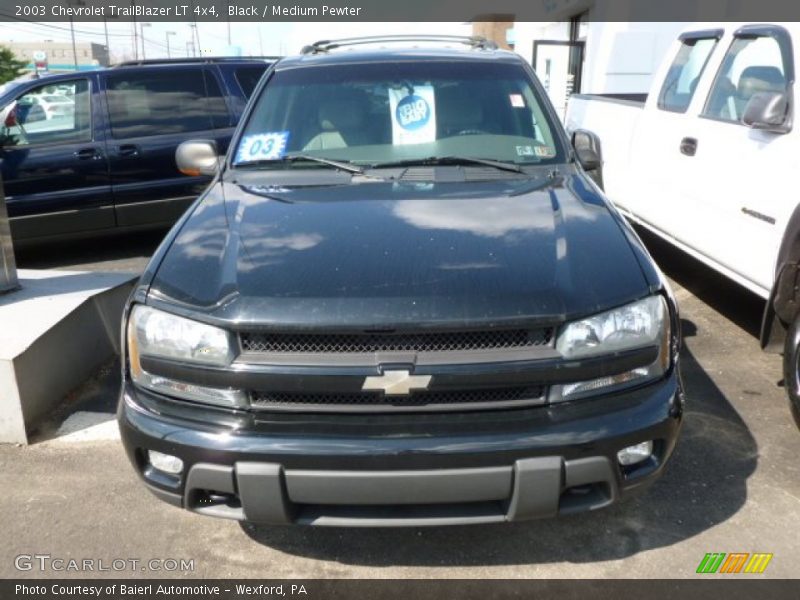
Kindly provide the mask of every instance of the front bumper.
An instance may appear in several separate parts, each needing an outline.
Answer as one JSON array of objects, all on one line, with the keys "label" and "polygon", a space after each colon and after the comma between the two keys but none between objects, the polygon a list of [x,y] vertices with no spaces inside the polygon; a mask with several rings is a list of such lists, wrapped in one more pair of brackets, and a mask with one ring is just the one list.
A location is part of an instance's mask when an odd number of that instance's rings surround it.
[{"label": "front bumper", "polygon": [[[555,516],[603,508],[659,477],[674,448],[682,417],[683,395],[675,369],[664,380],[640,388],[579,401],[524,410],[477,413],[460,421],[452,415],[375,419],[357,423],[345,418],[328,426],[315,422],[225,423],[212,426],[207,418],[198,421],[196,414],[204,409],[160,398],[126,384],[123,389],[118,415],[123,442],[134,467],[152,492],[171,504],[203,514],[262,523],[349,526],[410,526],[502,522]],[[619,449],[649,440],[655,442],[653,455],[641,463],[623,468],[616,459]],[[183,474],[172,476],[154,469],[147,461],[147,449],[180,457],[184,463]]]}]

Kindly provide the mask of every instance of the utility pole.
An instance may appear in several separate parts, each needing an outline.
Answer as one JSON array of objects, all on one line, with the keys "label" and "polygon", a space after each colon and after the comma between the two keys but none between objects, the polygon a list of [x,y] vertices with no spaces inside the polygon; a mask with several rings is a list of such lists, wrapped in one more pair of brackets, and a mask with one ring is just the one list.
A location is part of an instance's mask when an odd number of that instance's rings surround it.
[{"label": "utility pole", "polygon": [[73,53],[74,65],[76,72],[78,69],[78,63],[75,36],[73,18],[71,14],[69,18],[71,37],[72,47]]},{"label": "utility pole", "polygon": [[138,45],[137,32],[135,12],[135,0],[131,0],[131,6],[133,15],[132,18],[133,39],[134,60],[138,60]]},{"label": "utility pole", "polygon": [[140,32],[142,51],[142,60],[146,60],[145,40],[144,33],[144,27],[151,27],[151,24],[142,22],[140,25]]},{"label": "utility pole", "polygon": [[231,40],[230,13],[230,0],[226,0],[226,10],[227,32],[227,42],[229,47],[232,45]]},{"label": "utility pole", "polygon": [[[74,26],[74,22],[71,13],[69,19],[73,56],[74,65],[76,72],[78,69],[78,62],[76,44]],[[66,3],[69,7],[76,6],[85,6],[84,0],[70,0]]]},{"label": "utility pole", "polygon": [[170,36],[173,36],[177,34],[173,31],[166,31],[165,34],[166,41],[167,55],[167,59],[171,58],[170,49],[170,42],[169,40]]},{"label": "utility pole", "polygon": [[105,16],[103,19],[105,39],[106,61],[106,65],[104,66],[108,66],[111,64],[110,51],[110,47],[108,33],[107,23],[107,19]]}]

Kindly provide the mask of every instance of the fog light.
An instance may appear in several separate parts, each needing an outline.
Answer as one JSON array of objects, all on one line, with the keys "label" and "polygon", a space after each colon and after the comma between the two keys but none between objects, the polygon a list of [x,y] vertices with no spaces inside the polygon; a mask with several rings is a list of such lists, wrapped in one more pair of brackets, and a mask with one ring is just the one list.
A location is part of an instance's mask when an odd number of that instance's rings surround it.
[{"label": "fog light", "polygon": [[156,469],[163,472],[171,474],[180,474],[183,469],[183,462],[180,458],[159,452],[150,450],[148,454],[149,463]]},{"label": "fog light", "polygon": [[623,466],[628,466],[636,464],[645,460],[651,456],[653,451],[653,441],[647,441],[631,446],[627,447],[619,451],[617,455],[619,464]]}]

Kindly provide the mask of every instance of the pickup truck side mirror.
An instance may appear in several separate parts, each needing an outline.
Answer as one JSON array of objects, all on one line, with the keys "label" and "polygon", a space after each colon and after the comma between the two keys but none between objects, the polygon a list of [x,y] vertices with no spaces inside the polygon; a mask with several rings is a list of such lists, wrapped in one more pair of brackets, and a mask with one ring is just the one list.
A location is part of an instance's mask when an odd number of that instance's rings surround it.
[{"label": "pickup truck side mirror", "polygon": [[574,132],[572,138],[572,143],[578,163],[595,181],[602,189],[602,155],[600,141],[595,133],[585,130],[578,129]]},{"label": "pickup truck side mirror", "polygon": [[219,168],[220,159],[215,142],[210,140],[189,140],[180,144],[176,151],[176,163],[179,171],[184,174],[192,176],[197,176],[204,175],[213,176],[218,172]]},{"label": "pickup truck side mirror", "polygon": [[599,138],[593,133],[585,130],[576,130],[573,134],[572,142],[578,161],[585,171],[591,171],[595,170],[602,166],[602,161]]},{"label": "pickup truck side mirror", "polygon": [[753,94],[747,104],[741,121],[750,128],[778,133],[788,133],[791,128],[789,116],[789,98],[786,92],[761,92]]}]

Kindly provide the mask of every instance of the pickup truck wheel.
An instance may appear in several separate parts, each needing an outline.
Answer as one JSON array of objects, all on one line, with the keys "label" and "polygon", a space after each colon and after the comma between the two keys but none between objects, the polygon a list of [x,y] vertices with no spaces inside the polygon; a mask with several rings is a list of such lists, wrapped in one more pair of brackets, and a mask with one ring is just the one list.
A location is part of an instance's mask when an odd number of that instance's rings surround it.
[{"label": "pickup truck wheel", "polygon": [[800,315],[798,315],[789,329],[786,336],[784,350],[783,361],[784,383],[790,402],[790,406],[794,419],[800,428]]}]

